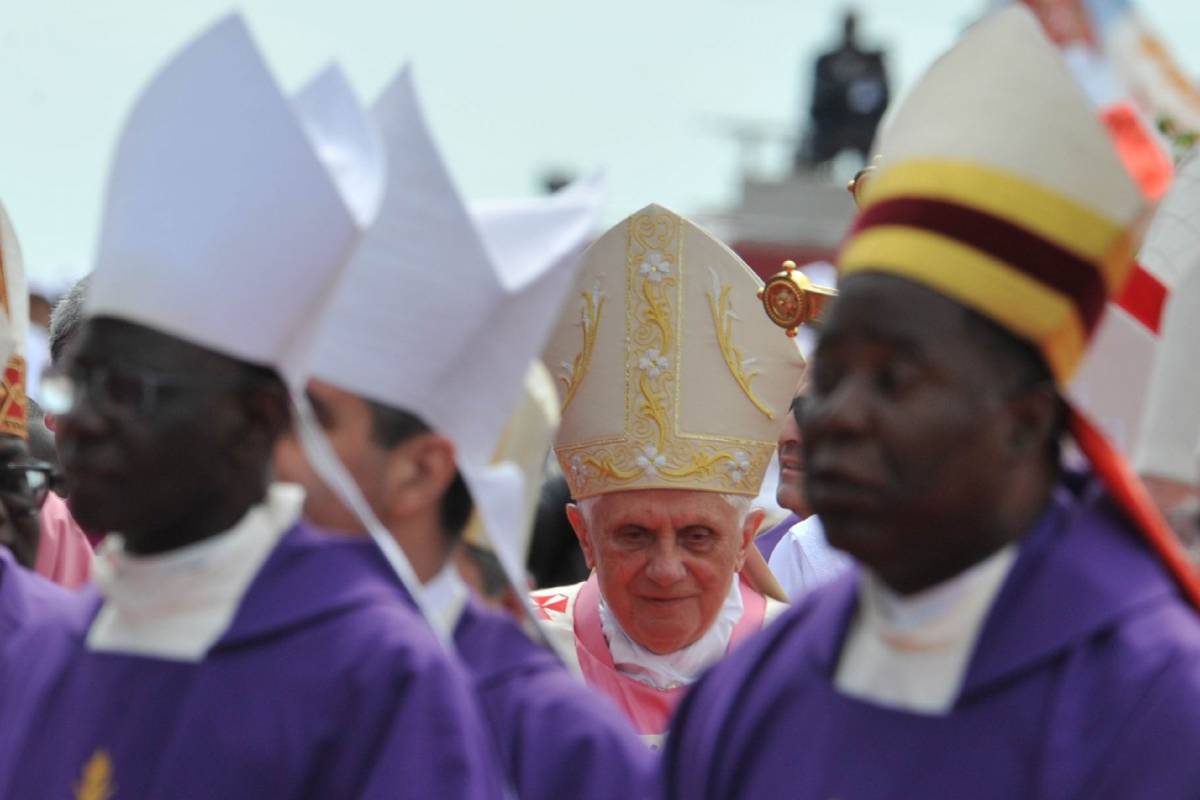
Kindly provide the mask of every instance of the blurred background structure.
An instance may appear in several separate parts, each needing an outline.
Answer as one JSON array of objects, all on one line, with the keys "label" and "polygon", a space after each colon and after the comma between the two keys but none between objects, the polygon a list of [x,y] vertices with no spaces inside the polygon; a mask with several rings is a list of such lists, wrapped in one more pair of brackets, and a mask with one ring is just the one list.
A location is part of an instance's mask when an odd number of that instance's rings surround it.
[{"label": "blurred background structure", "polygon": [[[614,0],[593,4],[522,2],[379,3],[374,0],[246,0],[240,3],[286,88],[294,90],[332,58],[341,61],[362,97],[371,99],[400,60],[411,58],[437,134],[457,178],[472,197],[512,196],[558,185],[568,176],[605,168],[610,184],[609,222],[653,200],[698,217],[731,242],[761,272],[774,272],[785,257],[801,262],[830,256],[853,209],[843,183],[853,173],[889,98],[899,97],[932,57],[997,0],[858,0]],[[5,134],[0,156],[1,189],[21,236],[29,272],[36,277],[76,276],[85,272],[95,243],[100,199],[115,132],[135,94],[166,54],[229,7],[228,0],[194,0],[186,4],[123,0],[89,4],[65,0],[9,4],[0,25],[0,97],[4,98]],[[1129,99],[1152,125],[1162,116],[1177,133],[1200,127],[1195,75],[1200,74],[1200,4],[1193,0],[1031,0],[1100,107],[1121,96]]]}]

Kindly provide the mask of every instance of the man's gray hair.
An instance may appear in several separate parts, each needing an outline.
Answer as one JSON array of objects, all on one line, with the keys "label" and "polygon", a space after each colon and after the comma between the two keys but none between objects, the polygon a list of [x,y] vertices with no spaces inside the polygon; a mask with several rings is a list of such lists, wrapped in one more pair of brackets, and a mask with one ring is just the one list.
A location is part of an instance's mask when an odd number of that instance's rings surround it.
[{"label": "man's gray hair", "polygon": [[67,346],[78,330],[84,319],[84,305],[90,280],[90,274],[77,281],[52,309],[49,327],[49,348],[51,364],[57,364]]}]

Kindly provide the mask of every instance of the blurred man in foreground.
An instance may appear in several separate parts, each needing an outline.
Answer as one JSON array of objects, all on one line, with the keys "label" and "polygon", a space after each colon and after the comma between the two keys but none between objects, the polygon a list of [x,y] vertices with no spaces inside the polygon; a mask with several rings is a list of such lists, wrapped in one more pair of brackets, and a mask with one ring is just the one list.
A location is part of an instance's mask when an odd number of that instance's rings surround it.
[{"label": "blurred man in foreground", "polygon": [[[1018,6],[979,23],[924,76],[881,138],[882,167],[866,187],[861,210],[840,257],[841,293],[821,334],[803,417],[808,496],[833,545],[852,554],[861,567],[813,593],[774,628],[709,673],[681,708],[665,763],[668,798],[792,797],[1057,798],[1192,797],[1200,783],[1200,763],[1181,755],[1200,746],[1200,585],[1173,538],[1112,446],[1060,397],[1108,298],[1126,276],[1144,203],[1071,75],[1028,11]],[[1089,473],[1069,473],[1059,463],[1059,437],[1067,426],[1092,465]]]}]

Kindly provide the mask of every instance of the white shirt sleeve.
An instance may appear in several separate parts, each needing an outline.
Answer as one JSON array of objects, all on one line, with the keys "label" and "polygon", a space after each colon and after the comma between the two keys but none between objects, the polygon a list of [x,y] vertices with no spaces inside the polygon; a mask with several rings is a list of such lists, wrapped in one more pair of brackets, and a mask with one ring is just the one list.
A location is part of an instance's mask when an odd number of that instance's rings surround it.
[{"label": "white shirt sleeve", "polygon": [[795,524],[780,541],[772,553],[768,565],[793,603],[806,593],[832,580],[842,573],[851,563],[849,556],[831,547],[826,540],[824,530],[817,516],[813,515]]}]

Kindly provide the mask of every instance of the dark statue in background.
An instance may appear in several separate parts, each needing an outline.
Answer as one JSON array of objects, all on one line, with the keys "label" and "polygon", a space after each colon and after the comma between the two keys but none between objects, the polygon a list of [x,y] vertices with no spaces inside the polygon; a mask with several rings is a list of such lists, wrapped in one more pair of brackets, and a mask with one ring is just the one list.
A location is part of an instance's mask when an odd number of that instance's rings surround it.
[{"label": "dark statue in background", "polygon": [[856,12],[850,11],[843,16],[843,41],[834,49],[817,57],[814,73],[815,77],[809,114],[811,125],[796,154],[796,169],[805,169],[827,164],[845,150],[852,150],[867,158],[878,126],[888,105],[889,92],[883,51],[861,49],[857,40],[858,19]]}]

